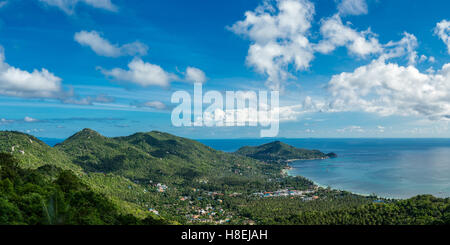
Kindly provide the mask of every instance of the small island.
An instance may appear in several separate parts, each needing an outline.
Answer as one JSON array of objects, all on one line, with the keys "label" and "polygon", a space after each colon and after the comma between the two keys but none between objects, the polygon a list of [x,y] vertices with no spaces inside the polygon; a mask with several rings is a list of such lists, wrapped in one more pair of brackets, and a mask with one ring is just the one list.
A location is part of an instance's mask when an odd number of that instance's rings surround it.
[{"label": "small island", "polygon": [[321,159],[336,158],[337,154],[332,152],[327,154],[322,152],[318,150],[312,150],[297,148],[279,141],[276,141],[269,143],[258,146],[246,146],[242,147],[235,152],[236,154],[245,156],[262,161],[273,163],[286,164],[290,162],[301,160],[312,160]]}]

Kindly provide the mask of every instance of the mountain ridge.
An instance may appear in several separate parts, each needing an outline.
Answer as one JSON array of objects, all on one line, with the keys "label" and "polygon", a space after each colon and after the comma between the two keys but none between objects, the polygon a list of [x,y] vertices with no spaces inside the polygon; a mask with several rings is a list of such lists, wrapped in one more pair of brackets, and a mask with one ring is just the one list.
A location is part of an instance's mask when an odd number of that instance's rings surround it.
[{"label": "mountain ridge", "polygon": [[238,149],[235,153],[239,155],[243,155],[249,157],[262,161],[274,163],[287,163],[291,161],[300,160],[309,160],[320,159],[333,158],[338,156],[334,153],[324,153],[318,150],[310,150],[298,148],[295,147],[282,142],[279,140],[257,146],[245,146]]},{"label": "mountain ridge", "polygon": [[21,132],[13,131],[0,131],[0,152],[10,153],[18,159],[21,166],[29,168],[37,168],[47,164],[50,162],[54,165],[63,169],[69,169],[78,172],[82,170],[79,167],[73,164],[65,153],[57,150],[53,147],[48,146],[47,144],[35,137]]}]

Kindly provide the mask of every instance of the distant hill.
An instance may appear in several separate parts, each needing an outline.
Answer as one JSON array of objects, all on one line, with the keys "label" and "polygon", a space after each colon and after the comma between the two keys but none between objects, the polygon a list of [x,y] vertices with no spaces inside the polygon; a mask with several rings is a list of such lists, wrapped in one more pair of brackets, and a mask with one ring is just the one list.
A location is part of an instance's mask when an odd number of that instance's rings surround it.
[{"label": "distant hill", "polygon": [[259,160],[269,162],[285,163],[289,161],[296,160],[300,160],[323,159],[337,157],[336,153],[330,153],[326,154],[320,151],[316,150],[310,150],[297,148],[284,143],[280,141],[273,142],[254,147],[250,146],[246,146],[239,149],[234,153],[245,156],[253,158]]}]

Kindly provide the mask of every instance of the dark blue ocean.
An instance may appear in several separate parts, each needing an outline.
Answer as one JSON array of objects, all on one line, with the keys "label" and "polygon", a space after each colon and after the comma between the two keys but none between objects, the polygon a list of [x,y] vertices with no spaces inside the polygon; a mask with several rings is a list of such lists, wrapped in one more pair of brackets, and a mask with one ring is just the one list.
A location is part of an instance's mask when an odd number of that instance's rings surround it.
[{"label": "dark blue ocean", "polygon": [[[383,197],[400,198],[408,198],[420,194],[431,194],[441,197],[450,197],[450,139],[280,139],[281,141],[299,148],[317,149],[327,153],[334,152],[338,154],[338,158],[322,160],[298,161],[291,164],[294,169],[290,171],[290,175],[300,175],[308,178],[320,185],[362,194],[376,194]],[[233,151],[244,145],[257,145],[273,141],[265,139],[241,139],[237,140],[199,140],[203,143],[217,149],[227,151]]]},{"label": "dark blue ocean", "polygon": [[[299,148],[316,149],[326,153],[333,152],[338,153],[338,158],[322,160],[300,161],[290,163],[293,168],[290,172],[291,175],[300,175],[308,178],[320,185],[362,194],[376,194],[383,197],[400,198],[407,198],[421,194],[430,194],[441,197],[450,197],[450,139],[278,139],[284,142]],[[214,149],[230,152],[234,151],[243,146],[248,145],[255,146],[273,141],[273,139],[244,139],[216,140],[198,140]],[[46,143],[53,145],[61,141],[56,139],[43,139]]]}]

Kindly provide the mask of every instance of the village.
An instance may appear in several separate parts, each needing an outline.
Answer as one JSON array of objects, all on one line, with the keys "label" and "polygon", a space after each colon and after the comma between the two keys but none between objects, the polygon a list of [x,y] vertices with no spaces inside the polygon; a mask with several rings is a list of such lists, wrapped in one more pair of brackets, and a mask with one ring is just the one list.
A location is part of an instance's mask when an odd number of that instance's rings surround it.
[{"label": "village", "polygon": [[[243,223],[251,225],[256,223],[254,221],[243,217],[239,217],[231,211],[224,209],[224,203],[226,199],[237,197],[246,196],[257,198],[299,198],[303,201],[311,201],[320,199],[317,193],[319,189],[317,186],[311,188],[306,190],[297,190],[292,187],[286,187],[286,188],[274,191],[264,191],[248,194],[237,192],[224,193],[219,191],[207,191],[191,187],[189,195],[181,195],[171,204],[164,205],[164,208],[175,209],[176,213],[184,217],[186,222],[193,224],[229,224],[238,219]],[[152,182],[150,186],[153,191],[161,194],[162,195],[175,191],[165,184]],[[148,208],[147,211],[157,215],[163,215],[165,211],[154,208]]]},{"label": "village", "polygon": [[303,190],[294,190],[290,188],[285,188],[287,189],[283,189],[272,192],[261,192],[253,193],[254,196],[263,197],[261,198],[278,197],[300,197],[305,201],[310,201],[319,199],[319,196],[315,195],[313,195],[317,192],[317,188],[301,191]]}]

